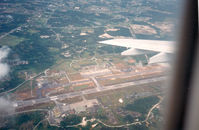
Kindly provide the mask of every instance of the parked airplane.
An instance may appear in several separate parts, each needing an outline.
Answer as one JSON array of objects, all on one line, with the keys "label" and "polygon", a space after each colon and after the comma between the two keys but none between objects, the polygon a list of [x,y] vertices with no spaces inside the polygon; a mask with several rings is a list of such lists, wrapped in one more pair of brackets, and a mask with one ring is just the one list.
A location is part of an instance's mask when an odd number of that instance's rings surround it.
[{"label": "parked airplane", "polygon": [[160,52],[159,53],[153,56],[149,59],[149,63],[157,63],[166,62],[170,60],[169,56],[175,51],[174,45],[176,44],[172,41],[169,41],[153,40],[134,39],[112,39],[110,40],[100,41],[99,43],[111,45],[123,47],[127,47],[128,49],[121,53],[121,55],[136,55],[145,54],[151,51],[158,52]]}]

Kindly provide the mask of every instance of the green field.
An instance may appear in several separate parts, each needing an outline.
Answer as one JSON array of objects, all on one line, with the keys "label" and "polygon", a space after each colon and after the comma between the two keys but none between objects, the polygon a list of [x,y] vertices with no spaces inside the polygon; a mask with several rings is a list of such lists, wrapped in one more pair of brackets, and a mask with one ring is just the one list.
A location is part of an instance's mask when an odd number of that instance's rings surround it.
[{"label": "green field", "polygon": [[20,37],[18,37],[13,35],[9,35],[5,37],[0,40],[0,45],[12,46],[13,47],[17,45],[27,39]]},{"label": "green field", "polygon": [[79,86],[73,86],[73,89],[76,91],[82,90],[88,88],[90,86],[87,84]]}]

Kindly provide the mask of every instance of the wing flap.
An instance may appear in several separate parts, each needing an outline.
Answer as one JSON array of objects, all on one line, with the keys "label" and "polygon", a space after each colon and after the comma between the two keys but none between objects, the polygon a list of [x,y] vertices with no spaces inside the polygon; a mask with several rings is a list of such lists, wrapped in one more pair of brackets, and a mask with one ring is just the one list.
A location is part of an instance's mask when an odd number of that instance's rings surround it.
[{"label": "wing flap", "polygon": [[121,53],[121,55],[127,55],[125,56],[132,55],[138,55],[145,54],[147,52],[145,51],[133,48],[129,48],[131,49],[126,50]]}]

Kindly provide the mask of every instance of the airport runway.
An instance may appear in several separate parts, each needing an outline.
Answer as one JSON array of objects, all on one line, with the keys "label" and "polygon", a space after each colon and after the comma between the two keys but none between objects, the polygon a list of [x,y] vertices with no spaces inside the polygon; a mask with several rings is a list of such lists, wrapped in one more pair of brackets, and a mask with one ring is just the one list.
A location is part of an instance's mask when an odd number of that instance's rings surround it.
[{"label": "airport runway", "polygon": [[[141,85],[153,83],[161,81],[165,81],[166,80],[166,76],[154,76],[156,77],[151,77],[143,79],[136,80],[131,82],[123,83],[114,85],[106,86],[99,86],[96,88],[89,89],[78,92],[72,92],[58,95],[54,96],[53,96],[42,98],[32,100],[20,101],[16,101],[18,109],[19,108],[29,106],[31,106],[37,104],[44,103],[55,100],[60,99],[58,100],[63,100],[67,98],[71,98],[84,95],[96,93],[110,90],[119,89],[131,86],[132,87],[139,87],[139,85]],[[96,80],[94,81],[99,85]]]}]

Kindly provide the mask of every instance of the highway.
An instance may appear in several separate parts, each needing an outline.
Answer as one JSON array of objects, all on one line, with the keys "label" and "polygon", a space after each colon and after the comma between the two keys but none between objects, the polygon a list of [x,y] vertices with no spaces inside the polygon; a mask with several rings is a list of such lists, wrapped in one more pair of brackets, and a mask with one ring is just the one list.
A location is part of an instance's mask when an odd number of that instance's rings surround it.
[{"label": "highway", "polygon": [[119,84],[107,86],[100,86],[95,78],[91,79],[97,84],[97,87],[77,92],[73,92],[61,94],[59,95],[53,96],[42,98],[30,100],[20,101],[16,101],[17,105],[17,107],[21,108],[22,107],[31,106],[36,104],[45,103],[50,101],[54,101],[58,99],[61,100],[63,100],[67,98],[71,98],[80,96],[90,94],[101,92],[102,92],[110,90],[119,89],[131,86],[132,87],[139,87],[139,85],[141,85],[153,83],[161,81],[164,81],[166,78],[166,76],[154,76],[156,77],[151,77],[143,79],[141,79],[130,82]]}]

